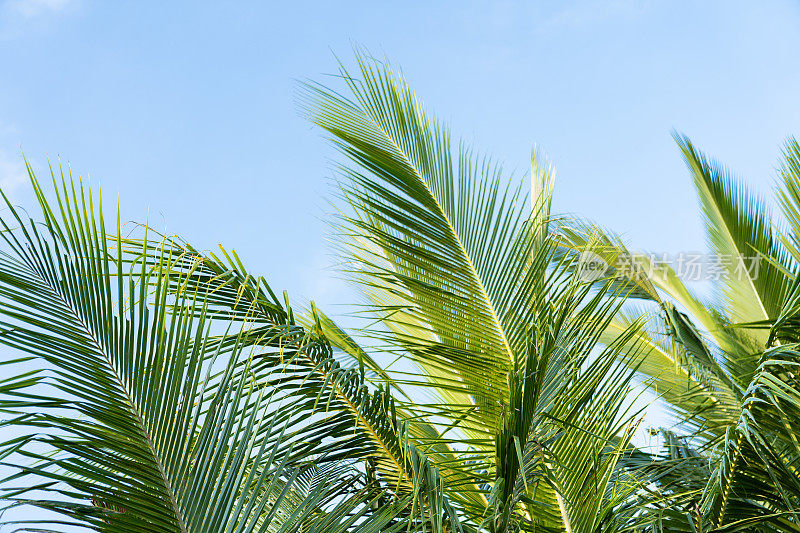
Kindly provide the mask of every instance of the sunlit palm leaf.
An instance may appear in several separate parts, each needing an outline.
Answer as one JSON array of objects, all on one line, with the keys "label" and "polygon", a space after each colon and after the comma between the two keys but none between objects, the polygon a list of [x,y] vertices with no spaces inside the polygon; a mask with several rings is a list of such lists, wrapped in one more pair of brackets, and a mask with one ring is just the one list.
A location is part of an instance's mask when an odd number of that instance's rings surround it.
[{"label": "sunlit palm leaf", "polygon": [[[724,277],[727,314],[736,322],[754,322],[775,317],[782,304],[788,282],[786,272],[766,259],[771,258],[777,260],[779,265],[786,265],[789,259],[773,233],[770,211],[764,202],[750,193],[721,166],[711,161],[696,149],[688,138],[676,135],[676,139],[689,169],[693,176],[706,219],[708,236],[713,250],[719,257],[726,272]],[[739,258],[758,258],[758,263],[751,268],[749,262],[745,263]]]},{"label": "sunlit palm leaf", "polygon": [[[475,429],[477,438],[496,426],[501,400],[508,392],[504,377],[524,336],[524,326],[514,315],[513,287],[522,279],[519,239],[525,220],[525,202],[520,188],[504,185],[498,167],[486,159],[474,156],[464,144],[454,149],[446,129],[428,117],[408,86],[389,69],[377,66],[372,60],[359,55],[358,79],[341,70],[353,100],[318,85],[306,85],[304,105],[310,119],[332,134],[335,142],[354,165],[340,168],[347,179],[343,193],[356,212],[345,223],[354,244],[349,248],[374,302],[385,310],[384,316],[400,345],[414,351],[414,360],[448,390],[446,398],[470,410],[462,426]],[[441,380],[447,377],[459,379],[447,383]]]}]

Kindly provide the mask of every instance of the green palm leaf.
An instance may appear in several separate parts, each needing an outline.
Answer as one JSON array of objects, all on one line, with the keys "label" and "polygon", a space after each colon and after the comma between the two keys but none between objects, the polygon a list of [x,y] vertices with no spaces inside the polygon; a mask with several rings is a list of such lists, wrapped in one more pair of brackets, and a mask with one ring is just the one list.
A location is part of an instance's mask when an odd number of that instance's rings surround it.
[{"label": "green palm leaf", "polygon": [[372,300],[380,309],[394,341],[414,352],[414,358],[433,380],[440,380],[440,391],[451,403],[464,405],[468,412],[463,425],[481,439],[496,426],[501,398],[508,393],[504,377],[524,336],[524,325],[517,320],[511,288],[519,283],[521,269],[519,237],[526,219],[521,188],[503,185],[498,166],[472,155],[467,147],[452,148],[448,131],[427,116],[408,86],[387,68],[383,69],[359,55],[359,80],[342,71],[353,99],[348,100],[321,86],[309,84],[304,89],[304,107],[310,119],[334,135],[335,143],[356,166],[340,168],[347,179],[343,193],[356,212],[346,220],[348,248]]},{"label": "green palm leaf", "polygon": [[[409,406],[413,415],[445,425],[450,438],[422,437],[422,443],[448,444],[455,453],[432,457],[450,483],[451,497],[461,502],[474,520],[498,531],[520,520],[543,527],[546,523],[530,514],[544,511],[516,489],[527,443],[550,440],[558,423],[534,424],[534,420],[553,415],[556,392],[581,391],[587,398],[606,394],[598,382],[574,374],[590,353],[618,304],[603,292],[593,298],[590,284],[582,284],[566,267],[550,234],[551,171],[535,156],[532,175],[533,200],[530,212],[520,189],[508,184],[497,167],[475,156],[463,143],[453,148],[448,131],[428,116],[408,85],[388,67],[358,55],[358,77],[341,68],[351,98],[315,84],[304,85],[303,109],[310,119],[331,134],[334,143],[351,162],[341,167],[343,195],[353,210],[342,218],[341,239],[355,278],[373,303],[372,310],[385,329],[373,334],[385,350],[418,364],[425,377],[408,376],[406,384],[427,387],[438,399],[434,404]],[[615,421],[622,408],[600,420],[572,405],[580,423]],[[483,507],[451,490],[455,487],[487,497]],[[544,350],[535,371],[525,362],[533,350]],[[552,503],[562,496],[551,484],[546,491]],[[549,401],[534,401],[540,389]],[[531,426],[541,427],[542,435],[531,434]],[[600,475],[598,483],[604,488],[609,479]],[[477,483],[469,487],[470,468]],[[589,517],[587,506],[576,515]],[[553,524],[563,520],[556,509]],[[521,511],[525,498],[532,507]],[[572,467],[585,457],[573,457]],[[615,431],[624,432],[621,426],[612,424]]]},{"label": "green palm leaf", "polygon": [[[724,277],[727,314],[738,322],[754,322],[774,318],[781,307],[788,283],[786,271],[764,258],[774,258],[781,266],[789,263],[785,252],[774,235],[771,225],[771,214],[765,203],[747,191],[729,175],[725,169],[710,160],[697,150],[688,138],[677,135],[675,137],[694,180],[707,222],[707,230],[711,247],[720,257],[734,259],[722,263],[728,274]],[[738,257],[755,257],[759,259],[758,270],[741,267]]]},{"label": "green palm leaf", "polygon": [[[207,532],[296,531],[296,525],[315,516],[313,531],[373,531],[386,526],[411,503],[408,499],[375,508],[371,500],[380,496],[351,474],[335,476],[299,498],[296,479],[323,447],[302,449],[303,441],[292,436],[296,424],[310,416],[305,405],[280,406],[281,388],[258,375],[264,360],[290,353],[325,351],[325,342],[287,320],[290,315],[275,302],[266,303],[272,320],[258,328],[258,342],[253,342],[254,332],[215,312],[197,286],[175,293],[174,286],[188,287],[172,260],[177,256],[165,243],[141,239],[138,257],[124,250],[118,221],[115,239],[107,239],[101,203],[94,207],[92,193],[62,177],[54,210],[31,171],[31,180],[44,216],[43,225],[25,221],[9,203],[10,217],[2,219],[5,248],[0,254],[0,311],[2,315],[0,343],[32,356],[6,361],[10,371],[28,361],[39,361],[42,369],[2,381],[0,409],[23,434],[4,443],[0,452],[4,465],[15,470],[0,483],[6,506],[32,505],[62,513],[68,520],[46,524],[80,524],[99,531]],[[27,522],[26,528],[43,527]]]},{"label": "green palm leaf", "polygon": [[[290,458],[294,463],[313,456],[316,462],[358,459],[370,461],[380,474],[382,487],[394,494],[411,495],[416,512],[429,517],[443,513],[455,528],[459,520],[446,498],[437,498],[442,481],[424,453],[408,438],[423,428],[418,424],[409,424],[386,386],[372,387],[361,369],[349,364],[355,358],[372,366],[376,365],[345,332],[312,305],[314,312],[307,331],[295,323],[294,314],[289,306],[281,307],[264,279],[250,274],[234,252],[222,251],[222,257],[200,254],[191,246],[176,239],[169,239],[170,269],[176,279],[168,289],[172,294],[195,293],[204,294],[207,313],[250,325],[246,331],[248,342],[258,350],[252,365],[258,383],[273,391],[274,400],[307,413],[309,417],[283,436],[284,445],[291,445]],[[130,258],[148,255],[143,241],[129,239],[123,243]],[[277,321],[285,323],[296,339],[288,343],[289,337],[273,338],[270,333]],[[325,333],[332,334],[333,342],[345,350],[337,353]],[[279,350],[263,351],[265,345],[281,346]],[[152,263],[156,257],[148,257],[147,262]]]}]

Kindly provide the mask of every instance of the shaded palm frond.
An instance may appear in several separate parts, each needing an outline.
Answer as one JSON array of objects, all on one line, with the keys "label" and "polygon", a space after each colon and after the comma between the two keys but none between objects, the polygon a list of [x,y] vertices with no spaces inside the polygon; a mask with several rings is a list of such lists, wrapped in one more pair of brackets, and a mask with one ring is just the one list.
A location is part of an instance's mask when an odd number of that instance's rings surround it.
[{"label": "shaded palm frond", "polygon": [[706,490],[704,505],[707,509],[709,518],[714,527],[720,528],[729,523],[748,519],[765,523],[763,530],[800,530],[797,524],[797,514],[800,503],[800,477],[797,470],[798,457],[800,457],[800,432],[797,422],[800,411],[800,389],[797,378],[800,356],[795,345],[785,345],[765,352],[752,383],[748,389],[738,424],[730,428],[720,453],[719,460]]},{"label": "shaded palm frond", "polygon": [[[34,505],[66,515],[66,522],[25,523],[26,528],[76,524],[100,531],[206,532],[297,531],[296,525],[314,517],[313,531],[373,531],[388,527],[415,499],[412,494],[374,505],[386,492],[364,484],[356,472],[336,475],[299,497],[298,475],[325,456],[324,434],[315,448],[295,429],[315,412],[305,404],[287,404],[279,385],[262,374],[265,361],[302,353],[327,354],[328,344],[291,322],[291,313],[272,300],[261,303],[269,316],[254,329],[223,314],[181,270],[174,249],[162,241],[139,240],[138,256],[124,250],[118,219],[115,238],[108,238],[101,205],[83,185],[65,176],[54,180],[57,202],[51,205],[29,167],[30,177],[44,217],[43,224],[24,220],[10,203],[2,221],[5,246],[0,254],[0,343],[28,355],[3,362],[8,371],[20,374],[0,384],[0,413],[22,434],[3,443],[0,453],[4,466],[14,471],[0,482],[5,506]],[[421,473],[434,483],[436,473]],[[23,372],[29,363],[36,363],[34,371]]]},{"label": "shaded palm frond", "polygon": [[[307,415],[303,422],[294,426],[281,437],[291,462],[301,462],[309,456],[316,462],[351,460],[366,461],[380,473],[381,487],[398,497],[412,496],[414,511],[428,517],[443,515],[452,528],[457,526],[458,518],[448,500],[439,496],[443,479],[411,438],[417,429],[397,407],[389,384],[371,385],[361,365],[377,366],[353,339],[313,305],[310,319],[305,320],[308,329],[298,324],[289,304],[280,305],[264,279],[250,274],[234,252],[221,249],[221,257],[211,254],[202,254],[188,244],[171,237],[166,248],[172,258],[170,268],[180,282],[171,284],[168,290],[175,295],[189,292],[203,294],[208,312],[246,325],[247,344],[256,350],[252,365],[258,383],[268,388],[281,403],[299,409]],[[138,239],[127,239],[123,244],[128,258],[147,257],[146,263],[155,260]],[[267,334],[276,322],[284,322],[293,333],[293,338],[276,339]],[[344,364],[334,346],[342,347],[351,362],[355,358],[359,365]],[[325,335],[332,334],[333,345]],[[439,511],[428,506],[441,505]]]}]

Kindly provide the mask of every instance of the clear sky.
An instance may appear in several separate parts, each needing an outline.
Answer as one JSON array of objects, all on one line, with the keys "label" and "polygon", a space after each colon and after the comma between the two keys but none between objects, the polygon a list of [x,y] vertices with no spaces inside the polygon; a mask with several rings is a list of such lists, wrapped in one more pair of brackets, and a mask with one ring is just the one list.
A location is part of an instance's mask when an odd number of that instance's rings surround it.
[{"label": "clear sky", "polygon": [[296,300],[316,299],[333,314],[353,296],[326,266],[331,262],[325,238],[330,158],[335,156],[320,133],[298,117],[293,99],[296,78],[323,80],[335,70],[334,52],[347,62],[354,42],[400,66],[426,105],[462,135],[521,175],[526,171],[534,142],[543,148],[557,168],[556,209],[583,215],[626,235],[636,248],[674,253],[705,248],[702,224],[692,185],[669,133],[674,128],[689,135],[703,150],[723,161],[765,195],[772,191],[781,142],[800,131],[800,3],[784,1],[744,2],[609,1],[605,2],[318,2],[169,2],[65,0],[0,0],[0,185],[22,204],[29,201],[19,150],[43,171],[47,156],[70,163],[73,170],[100,182],[107,200],[120,198],[126,218],[151,221],[206,249],[221,243],[236,249],[252,271],[264,274],[276,290],[287,289]]},{"label": "clear sky", "polygon": [[354,42],[400,66],[427,106],[459,133],[521,175],[526,171],[534,142],[547,151],[558,171],[556,208],[578,213],[626,235],[636,247],[661,252],[695,251],[705,246],[693,187],[670,137],[672,128],[689,134],[700,147],[727,164],[765,194],[772,190],[781,142],[800,131],[800,5],[794,2],[686,2],[664,1],[554,2],[405,2],[401,8],[377,2],[256,2],[95,2],[88,0],[5,0],[0,9],[0,181],[22,203],[26,199],[19,148],[41,169],[47,156],[71,163],[73,169],[100,182],[108,201],[119,195],[126,218],[150,220],[206,249],[221,243],[238,250],[251,270],[265,274],[275,288],[302,300],[313,298],[328,306],[353,299],[325,266],[331,262],[325,238],[330,159],[334,155],[320,133],[297,116],[293,94],[296,78],[323,79],[337,67],[333,54],[349,60]]}]

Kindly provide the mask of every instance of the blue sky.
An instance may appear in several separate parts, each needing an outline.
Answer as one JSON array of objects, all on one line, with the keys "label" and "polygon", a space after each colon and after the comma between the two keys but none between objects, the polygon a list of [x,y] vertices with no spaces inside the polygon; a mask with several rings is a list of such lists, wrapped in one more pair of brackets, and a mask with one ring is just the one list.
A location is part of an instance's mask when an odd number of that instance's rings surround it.
[{"label": "blue sky", "polygon": [[299,300],[314,298],[327,307],[353,298],[327,267],[331,260],[325,239],[331,151],[320,133],[298,117],[293,100],[296,78],[323,80],[336,69],[334,52],[346,61],[355,42],[400,66],[428,107],[479,148],[504,161],[507,170],[524,174],[534,142],[545,150],[558,170],[556,205],[559,210],[578,213],[626,235],[636,247],[661,252],[695,251],[704,248],[702,225],[691,183],[669,134],[673,128],[686,133],[765,194],[772,190],[781,142],[800,131],[800,7],[795,2],[494,2],[406,2],[402,9],[378,3],[201,3],[93,2],[89,0],[5,0],[0,7],[0,181],[22,203],[27,202],[19,148],[41,169],[47,157],[58,158],[101,184],[107,200],[120,198],[126,218],[151,221],[207,249],[221,243],[237,249],[250,267]]},{"label": "blue sky", "polygon": [[696,251],[705,248],[701,217],[691,184],[669,133],[674,128],[689,135],[705,151],[723,161],[764,195],[772,191],[781,142],[800,131],[800,5],[794,2],[696,2],[655,1],[561,2],[406,2],[400,7],[390,3],[96,2],[88,0],[4,0],[0,10],[0,186],[23,205],[31,201],[24,179],[20,150],[42,171],[48,158],[59,159],[101,184],[107,200],[120,198],[125,218],[150,221],[206,249],[222,243],[237,250],[248,266],[299,301],[314,298],[335,315],[353,296],[332,270],[326,239],[331,151],[321,134],[298,116],[293,100],[296,78],[323,80],[335,70],[334,52],[347,62],[354,42],[388,58],[403,71],[425,103],[454,130],[522,176],[535,143],[545,150],[557,169],[556,209],[586,216],[625,235],[635,247],[660,252]]}]

